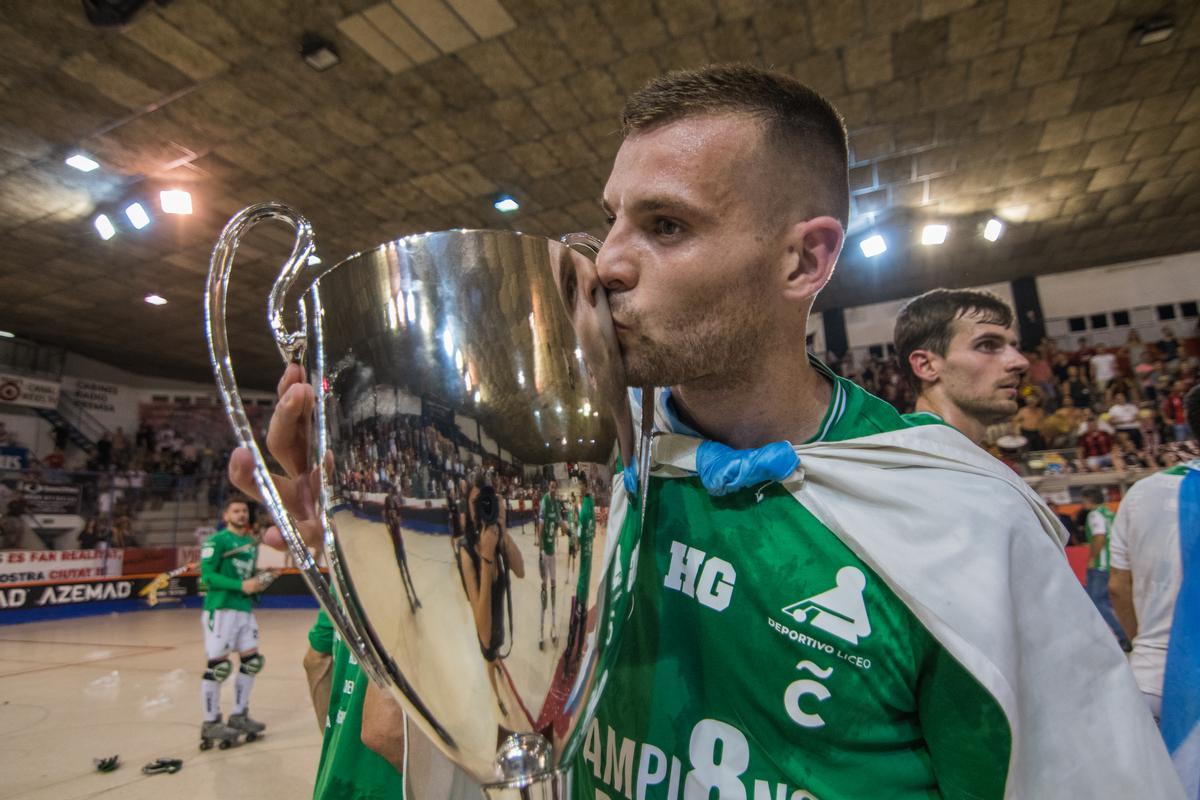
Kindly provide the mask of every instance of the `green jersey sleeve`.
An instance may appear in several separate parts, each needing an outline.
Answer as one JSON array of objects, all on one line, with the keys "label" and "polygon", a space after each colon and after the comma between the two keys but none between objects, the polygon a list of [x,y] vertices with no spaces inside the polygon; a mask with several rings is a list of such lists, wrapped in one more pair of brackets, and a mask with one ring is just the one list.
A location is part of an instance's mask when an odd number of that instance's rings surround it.
[{"label": "green jersey sleeve", "polygon": [[218,533],[208,538],[201,549],[201,561],[200,570],[202,583],[210,590],[233,591],[240,592],[242,587],[242,580],[221,573],[220,569],[227,543],[224,538]]}]

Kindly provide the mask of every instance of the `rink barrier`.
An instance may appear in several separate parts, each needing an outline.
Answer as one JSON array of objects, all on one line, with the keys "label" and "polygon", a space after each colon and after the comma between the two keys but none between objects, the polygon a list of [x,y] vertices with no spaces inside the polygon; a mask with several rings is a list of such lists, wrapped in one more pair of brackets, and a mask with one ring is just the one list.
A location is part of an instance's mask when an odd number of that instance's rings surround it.
[{"label": "rink barrier", "polygon": [[[190,571],[171,578],[168,585],[157,593],[158,604],[152,607],[138,592],[158,576],[159,572],[71,579],[34,581],[0,585],[0,625],[137,611],[152,611],[165,608],[201,608],[204,599],[199,587],[199,572]],[[297,569],[285,569],[260,597],[258,608],[317,608],[316,604]]]}]

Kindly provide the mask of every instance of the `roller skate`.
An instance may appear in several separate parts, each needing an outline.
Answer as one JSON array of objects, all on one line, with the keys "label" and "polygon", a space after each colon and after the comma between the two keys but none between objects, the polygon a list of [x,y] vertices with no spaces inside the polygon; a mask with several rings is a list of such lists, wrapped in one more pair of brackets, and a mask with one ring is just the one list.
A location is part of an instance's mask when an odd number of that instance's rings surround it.
[{"label": "roller skate", "polygon": [[228,727],[245,734],[245,742],[252,742],[261,737],[266,728],[265,724],[254,720],[248,716],[248,711],[236,714],[231,714],[228,720]]},{"label": "roller skate", "polygon": [[242,731],[227,725],[219,717],[215,720],[202,723],[200,750],[205,751],[211,749],[215,741],[222,751],[238,744]]}]

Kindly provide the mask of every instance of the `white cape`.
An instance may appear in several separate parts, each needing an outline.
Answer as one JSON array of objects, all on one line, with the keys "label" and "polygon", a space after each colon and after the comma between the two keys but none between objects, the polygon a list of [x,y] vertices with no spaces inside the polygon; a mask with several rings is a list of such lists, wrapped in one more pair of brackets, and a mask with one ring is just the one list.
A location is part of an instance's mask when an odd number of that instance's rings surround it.
[{"label": "white cape", "polygon": [[[1118,644],[1068,565],[1063,550],[1067,535],[1052,512],[1018,475],[948,426],[928,425],[855,439],[796,446],[801,465],[783,485],[889,585],[938,641],[995,697],[1009,721],[1013,741],[1005,797],[1026,800],[1056,800],[1060,798],[1183,800],[1184,793],[1161,738]],[[668,477],[694,473],[697,439],[663,433],[655,438],[653,476]]]}]

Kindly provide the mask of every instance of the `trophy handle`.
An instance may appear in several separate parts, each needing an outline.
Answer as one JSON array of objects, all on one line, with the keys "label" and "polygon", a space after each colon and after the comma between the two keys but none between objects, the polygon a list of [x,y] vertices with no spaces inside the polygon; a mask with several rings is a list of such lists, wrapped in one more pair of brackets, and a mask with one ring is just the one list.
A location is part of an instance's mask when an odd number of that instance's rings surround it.
[{"label": "trophy handle", "polygon": [[[268,320],[272,335],[285,363],[303,363],[306,345],[306,319],[304,294],[316,279],[330,268],[314,269],[307,263],[315,248],[312,226],[306,218],[288,206],[280,203],[269,202],[248,207],[235,215],[223,229],[211,256],[205,300],[205,325],[210,357],[219,395],[239,444],[251,452],[254,462],[254,479],[283,538],[307,585],[349,646],[359,655],[366,653],[366,648],[340,605],[335,602],[328,582],[321,574],[312,555],[299,534],[284,504],[254,437],[235,378],[227,339],[226,310],[229,278],[239,241],[254,227],[265,220],[282,220],[295,230],[295,243],[272,288],[268,305]],[[299,331],[289,331],[284,320],[284,309],[294,300],[297,305],[300,323]],[[368,659],[364,667],[377,670],[378,666]]]}]

